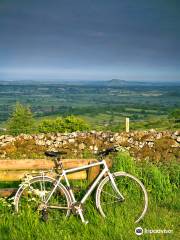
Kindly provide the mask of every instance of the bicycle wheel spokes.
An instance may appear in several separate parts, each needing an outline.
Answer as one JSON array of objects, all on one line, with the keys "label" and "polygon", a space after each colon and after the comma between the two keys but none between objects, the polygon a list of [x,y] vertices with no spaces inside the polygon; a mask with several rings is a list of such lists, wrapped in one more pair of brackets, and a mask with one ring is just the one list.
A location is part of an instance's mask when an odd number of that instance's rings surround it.
[{"label": "bicycle wheel spokes", "polygon": [[52,217],[50,218],[56,219],[60,217],[61,216],[66,216],[66,215],[70,210],[70,206],[71,205],[67,204],[67,200],[65,195],[63,191],[58,187],[57,187],[47,204],[47,206],[48,218]]},{"label": "bicycle wheel spokes", "polygon": [[[68,216],[70,212],[70,200],[69,195],[67,191],[64,187],[64,186],[60,184],[56,187],[55,191],[53,191],[54,187],[57,181],[47,177],[34,177],[36,178],[30,180],[30,182],[23,187],[21,188],[16,197],[15,201],[15,205],[16,211],[20,213],[29,211],[34,212],[36,212],[46,220],[49,219],[54,219],[63,215],[64,216]],[[46,204],[46,199],[51,195],[49,200]],[[52,191],[54,192],[51,196]]]},{"label": "bicycle wheel spokes", "polygon": [[105,217],[112,217],[116,219],[116,217],[124,219],[125,217],[128,221],[137,222],[143,217],[146,211],[147,207],[147,194],[143,186],[140,181],[131,175],[128,174],[116,173],[114,180],[118,189],[120,193],[124,198],[124,199],[119,195],[113,187],[111,182],[109,178],[105,179],[100,186],[97,192],[97,204],[101,214]]},{"label": "bicycle wheel spokes", "polygon": [[[18,206],[18,210],[19,212],[22,211],[29,209],[33,210],[31,211],[35,211],[37,210],[39,205],[45,202],[45,199],[47,195],[51,190],[53,186],[52,182],[44,182],[43,184],[43,180],[38,180],[40,181],[31,182],[23,189],[21,193],[21,197],[19,199]],[[42,190],[42,185],[44,185],[43,189]]]}]

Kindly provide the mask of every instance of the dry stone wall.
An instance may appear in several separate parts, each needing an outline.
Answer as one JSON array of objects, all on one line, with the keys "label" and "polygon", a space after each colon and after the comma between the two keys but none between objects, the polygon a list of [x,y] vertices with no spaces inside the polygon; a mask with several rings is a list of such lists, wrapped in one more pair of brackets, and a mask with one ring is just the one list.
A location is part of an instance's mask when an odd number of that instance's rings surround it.
[{"label": "dry stone wall", "polygon": [[124,132],[99,132],[95,131],[85,132],[81,132],[49,134],[42,134],[30,135],[22,134],[16,137],[5,135],[0,136],[0,158],[9,158],[10,155],[9,152],[18,151],[18,147],[24,146],[24,150],[22,158],[24,157],[28,157],[29,155],[26,156],[26,152],[33,152],[35,148],[36,151],[53,150],[65,150],[71,155],[75,156],[82,157],[84,152],[95,153],[99,151],[115,145],[119,146],[119,150],[122,151],[127,150],[133,156],[137,159],[143,159],[156,161],[171,160],[175,159],[178,160],[180,159],[180,130],[174,131],[164,131],[158,132],[152,129],[148,131],[136,131],[128,133]]}]

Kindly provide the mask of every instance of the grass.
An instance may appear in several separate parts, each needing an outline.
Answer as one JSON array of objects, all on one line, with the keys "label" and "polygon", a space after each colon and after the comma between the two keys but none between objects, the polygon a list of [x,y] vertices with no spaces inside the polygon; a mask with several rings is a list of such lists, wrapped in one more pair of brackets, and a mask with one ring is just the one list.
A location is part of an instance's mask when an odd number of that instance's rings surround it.
[{"label": "grass", "polygon": [[[10,208],[1,206],[0,209],[0,240],[46,240],[55,239],[69,240],[73,239],[78,240],[87,240],[91,239],[98,240],[107,240],[111,239],[115,240],[138,239],[164,239],[178,239],[179,234],[178,231],[178,219],[180,207],[178,202],[179,194],[178,190],[179,184],[178,165],[177,163],[173,163],[161,166],[157,166],[151,163],[140,162],[138,163],[133,160],[127,153],[120,153],[114,160],[113,170],[123,170],[138,176],[144,183],[147,189],[149,197],[149,206],[147,214],[141,223],[135,224],[130,221],[134,205],[130,203],[128,211],[126,216],[122,215],[121,211],[117,212],[108,219],[103,219],[97,211],[94,204],[93,196],[90,198],[85,207],[85,218],[90,221],[88,225],[83,225],[78,216],[71,215],[69,219],[59,219],[54,221],[50,221],[46,223],[42,222],[36,214],[26,211],[24,215],[16,216]],[[138,236],[134,233],[136,226],[140,226],[144,229],[160,229],[173,230],[173,234],[143,234],[142,236]]]}]

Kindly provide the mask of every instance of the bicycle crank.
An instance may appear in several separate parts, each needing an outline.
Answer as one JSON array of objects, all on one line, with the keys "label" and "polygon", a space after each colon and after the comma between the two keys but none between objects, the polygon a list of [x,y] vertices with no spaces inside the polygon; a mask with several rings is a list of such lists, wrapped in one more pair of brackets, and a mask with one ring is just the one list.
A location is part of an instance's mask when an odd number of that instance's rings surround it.
[{"label": "bicycle crank", "polygon": [[48,212],[46,208],[45,208],[41,210],[41,215],[42,213],[41,217],[42,221],[47,222],[48,220]]},{"label": "bicycle crank", "polygon": [[88,221],[84,219],[83,212],[84,211],[83,206],[81,203],[77,202],[73,204],[72,204],[71,208],[73,213],[80,216],[81,220],[84,224],[88,224]]}]

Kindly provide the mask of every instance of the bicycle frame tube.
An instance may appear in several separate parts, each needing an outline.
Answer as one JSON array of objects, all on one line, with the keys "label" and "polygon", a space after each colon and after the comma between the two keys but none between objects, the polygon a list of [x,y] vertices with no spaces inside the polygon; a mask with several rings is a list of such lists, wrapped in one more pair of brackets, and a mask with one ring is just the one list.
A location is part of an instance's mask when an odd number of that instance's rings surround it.
[{"label": "bicycle frame tube", "polygon": [[76,201],[75,197],[70,185],[69,181],[67,177],[68,174],[75,172],[81,171],[95,166],[104,165],[104,169],[102,171],[90,187],[89,189],[80,202],[83,204],[95,188],[98,184],[101,179],[103,178],[104,174],[108,172],[108,176],[109,174],[109,170],[108,168],[105,160],[100,161],[102,162],[94,163],[80,167],[70,169],[62,171],[62,174],[58,180],[55,186],[46,200],[45,204],[46,203],[47,204],[49,200],[55,191],[59,183],[61,182],[62,178],[64,178],[68,188],[69,188],[69,193],[74,204]]},{"label": "bicycle frame tube", "polygon": [[89,189],[80,202],[83,204],[95,188],[98,184],[101,179],[102,179],[104,175],[108,170],[108,168],[106,169],[105,167],[102,172],[101,172],[97,178],[93,183]]},{"label": "bicycle frame tube", "polygon": [[81,167],[73,168],[65,170],[62,171],[64,172],[62,173],[67,174],[80,171],[83,170],[96,166],[103,165],[108,168],[106,163],[105,160],[100,161],[102,162],[92,163],[88,165],[85,165]]},{"label": "bicycle frame tube", "polygon": [[49,200],[55,191],[61,180],[63,176],[62,174],[60,177],[61,178],[59,178],[51,192],[45,202],[45,204],[47,204]]},{"label": "bicycle frame tube", "polygon": [[76,203],[75,197],[71,188],[70,189],[70,184],[68,179],[66,175],[67,174],[83,170],[90,168],[95,166],[104,165],[104,168],[97,178],[90,187],[89,189],[80,202],[83,204],[98,184],[99,182],[103,177],[105,173],[109,171],[109,169],[108,168],[105,160],[100,161],[102,162],[94,163],[80,167],[70,169],[66,170],[63,170],[62,175],[60,176],[64,177],[64,178],[69,189],[69,192],[74,203],[75,201]]},{"label": "bicycle frame tube", "polygon": [[69,192],[72,200],[74,204],[76,201],[74,194],[72,190],[68,179],[65,172],[64,171],[63,169],[62,177],[63,175],[66,182],[68,189],[69,187]]}]

